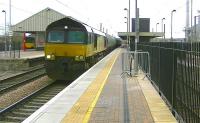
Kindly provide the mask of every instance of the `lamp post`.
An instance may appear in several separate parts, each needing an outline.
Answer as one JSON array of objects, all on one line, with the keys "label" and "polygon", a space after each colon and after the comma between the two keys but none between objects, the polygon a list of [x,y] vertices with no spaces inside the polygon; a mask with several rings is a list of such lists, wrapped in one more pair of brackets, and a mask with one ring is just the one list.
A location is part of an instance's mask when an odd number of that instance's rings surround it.
[{"label": "lamp post", "polygon": [[5,52],[7,51],[7,44],[6,43],[7,43],[6,39],[7,41],[6,30],[6,11],[4,10],[1,11],[4,13],[5,13],[5,50],[4,48]]},{"label": "lamp post", "polygon": [[138,74],[138,69],[139,71],[138,66],[138,55],[137,48],[137,44],[139,41],[139,31],[140,33],[139,28],[139,8],[137,6],[137,2],[138,4],[137,0],[135,0],[135,20],[136,18],[135,25],[135,35],[136,33],[135,38],[135,44],[134,59],[134,70],[135,68],[134,76],[137,76]]},{"label": "lamp post", "polygon": [[[11,28],[11,0],[9,0],[9,28]],[[11,29],[10,30],[11,32]]]},{"label": "lamp post", "polygon": [[161,25],[161,31],[164,32],[163,27],[163,22],[165,19],[166,18],[162,18]]},{"label": "lamp post", "polygon": [[125,22],[127,26],[127,37],[126,38],[128,46],[129,44],[128,39],[128,17],[125,17],[123,18],[127,19],[127,21]]},{"label": "lamp post", "polygon": [[156,23],[156,33],[157,31],[157,27],[159,23]]},{"label": "lamp post", "polygon": [[172,33],[173,27],[173,21],[172,23],[173,19],[173,13],[177,11],[175,9],[171,11],[171,42],[173,39]]},{"label": "lamp post", "polygon": [[[194,41],[197,42],[197,26],[196,28],[197,24],[196,20],[198,16],[194,16]],[[196,52],[198,50],[196,45],[195,48]]]},{"label": "lamp post", "polygon": [[[175,55],[174,50],[174,43],[171,45],[173,45],[173,49],[172,52],[173,50],[172,56],[173,54],[172,59],[173,62],[172,67],[172,96],[171,94],[172,100],[172,107],[174,107],[174,88],[173,90],[174,86],[174,73],[175,75],[174,70],[175,72],[174,67],[174,53]],[[172,29],[173,25],[173,13],[177,11],[175,9],[171,11],[171,43],[173,40],[172,31],[173,27]]]},{"label": "lamp post", "polygon": [[[165,32],[163,27],[163,21],[165,20],[165,18],[162,18],[162,20],[161,20],[161,31],[163,33]],[[163,39],[163,36],[162,36],[162,39]],[[166,35],[164,34],[164,35]],[[164,36],[164,37],[166,37]]]},{"label": "lamp post", "polygon": [[[193,0],[191,0],[190,2],[191,10],[191,14],[190,12],[191,16],[191,29],[193,25]],[[191,35],[191,37],[192,37],[192,36]]]},{"label": "lamp post", "polygon": [[[9,27],[8,34],[9,42],[9,46],[10,58],[11,56],[12,42],[11,39],[12,33],[11,35],[12,31],[11,33],[11,0],[9,0],[9,25],[8,29]],[[15,59],[15,54],[14,57]]]},{"label": "lamp post", "polygon": [[194,29],[195,41],[197,41],[197,30],[196,25],[197,27],[197,21],[196,23],[197,16],[194,16]]},{"label": "lamp post", "polygon": [[128,35],[129,31],[130,33],[129,28],[130,30],[129,25],[130,25],[129,20],[130,20],[129,15],[129,9],[125,8],[124,9],[126,12],[127,10],[127,17],[125,17],[127,20],[127,37],[128,48],[129,50],[130,44],[129,33]]}]

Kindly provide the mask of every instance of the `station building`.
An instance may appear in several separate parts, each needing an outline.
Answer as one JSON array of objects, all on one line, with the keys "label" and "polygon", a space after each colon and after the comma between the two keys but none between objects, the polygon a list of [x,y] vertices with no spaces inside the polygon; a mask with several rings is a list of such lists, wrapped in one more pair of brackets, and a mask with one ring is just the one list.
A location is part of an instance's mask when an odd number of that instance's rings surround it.
[{"label": "station building", "polygon": [[47,8],[43,10],[22,21],[18,23],[17,24],[12,26],[11,29],[13,32],[13,41],[16,42],[21,42],[23,45],[25,38],[25,33],[31,33],[35,40],[34,43],[36,49],[43,49],[45,42],[45,30],[47,26],[51,23],[55,21],[63,18],[67,16],[65,15],[60,13],[50,8]]}]

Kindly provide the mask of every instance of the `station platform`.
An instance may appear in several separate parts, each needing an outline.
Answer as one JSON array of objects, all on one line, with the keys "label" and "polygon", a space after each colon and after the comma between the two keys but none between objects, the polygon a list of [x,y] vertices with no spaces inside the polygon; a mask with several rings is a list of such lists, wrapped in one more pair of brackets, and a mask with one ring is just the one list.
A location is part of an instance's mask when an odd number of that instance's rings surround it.
[{"label": "station platform", "polygon": [[128,122],[135,123],[178,123],[174,117],[165,103],[154,88],[150,82],[140,70],[138,77],[130,77],[122,76],[122,58],[121,54],[125,49],[118,48],[112,52],[91,68],[78,78],[62,91],[52,99],[34,113],[22,123],[85,123],[89,122],[92,123],[124,123]]},{"label": "station platform", "polygon": [[44,57],[44,51],[38,51],[34,49],[26,49],[28,50],[23,51],[25,50],[15,51],[15,58],[14,58],[13,54],[14,54],[13,50],[11,53],[8,51],[4,52],[6,51],[1,51],[0,54],[0,59],[32,59],[30,58]]},{"label": "station platform", "polygon": [[19,56],[19,52],[16,51],[15,54],[15,59],[13,56],[13,52],[11,53],[8,52],[10,51],[4,52],[0,52],[0,80],[5,79],[3,78],[8,78],[15,75],[22,73],[27,70],[28,70],[32,67],[34,67],[38,65],[44,64],[44,51],[29,50],[23,51],[21,49],[20,54],[20,58]]}]

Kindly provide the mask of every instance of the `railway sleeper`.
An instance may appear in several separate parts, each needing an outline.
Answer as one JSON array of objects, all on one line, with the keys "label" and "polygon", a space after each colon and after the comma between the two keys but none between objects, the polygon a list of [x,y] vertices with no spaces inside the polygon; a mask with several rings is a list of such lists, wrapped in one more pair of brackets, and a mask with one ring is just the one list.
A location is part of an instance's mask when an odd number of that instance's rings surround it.
[{"label": "railway sleeper", "polygon": [[52,91],[44,93],[44,94],[48,94],[46,95],[51,94],[56,94],[62,90],[52,90]]},{"label": "railway sleeper", "polygon": [[33,102],[45,103],[49,100],[45,100],[41,99],[43,100],[39,99],[32,99]]},{"label": "railway sleeper", "polygon": [[47,98],[39,98],[39,97],[32,100],[37,101],[41,101],[39,100],[44,101],[49,101],[49,99]]},{"label": "railway sleeper", "polygon": [[59,85],[61,86],[54,87],[53,90],[57,89],[61,89],[62,90],[63,89],[63,85]]},{"label": "railway sleeper", "polygon": [[51,97],[56,96],[54,94],[50,95],[44,94],[46,95],[41,95],[41,97],[48,99],[53,98]]},{"label": "railway sleeper", "polygon": [[47,95],[41,96],[46,98],[48,99],[52,99],[51,98],[57,95],[54,94],[50,94],[52,95]]},{"label": "railway sleeper", "polygon": [[11,116],[6,116],[5,119],[8,123],[9,121],[13,122],[22,121],[26,119],[25,117],[21,117]]},{"label": "railway sleeper", "polygon": [[31,112],[24,112],[16,111],[11,112],[16,116],[28,117],[29,116],[33,113]]},{"label": "railway sleeper", "polygon": [[38,102],[30,102],[27,104],[36,106],[40,106],[44,105],[44,103]]},{"label": "railway sleeper", "polygon": [[59,93],[58,92],[56,93],[52,93],[41,95],[42,97],[46,96],[44,97],[49,97],[50,98],[55,96]]},{"label": "railway sleeper", "polygon": [[35,109],[36,110],[41,107],[41,105],[39,106],[31,105],[29,106],[24,106],[21,108],[26,109]]},{"label": "railway sleeper", "polygon": [[49,100],[48,95],[47,97],[45,96],[41,96],[43,97],[38,97],[35,99],[47,100]]},{"label": "railway sleeper", "polygon": [[63,87],[57,87],[55,88],[54,88],[50,91],[52,92],[59,91],[63,89]]},{"label": "railway sleeper", "polygon": [[17,109],[17,111],[21,112],[25,112],[28,113],[26,112],[31,113],[35,112],[35,109],[29,108],[31,109],[21,108],[19,109]]},{"label": "railway sleeper", "polygon": [[27,104],[22,107],[27,108],[37,109],[41,107],[39,106],[31,105],[27,105]]}]

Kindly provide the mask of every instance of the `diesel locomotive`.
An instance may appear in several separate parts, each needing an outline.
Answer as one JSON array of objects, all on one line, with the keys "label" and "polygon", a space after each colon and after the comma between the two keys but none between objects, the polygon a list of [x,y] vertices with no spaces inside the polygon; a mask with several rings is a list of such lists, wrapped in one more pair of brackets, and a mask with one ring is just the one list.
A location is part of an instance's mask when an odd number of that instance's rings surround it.
[{"label": "diesel locomotive", "polygon": [[49,25],[48,26],[46,30],[46,34],[45,55],[45,64],[47,75],[51,78],[55,80],[72,80],[74,79],[98,61],[109,52],[113,49],[120,45],[120,40],[114,37],[95,29],[88,25],[71,17],[65,17],[65,18],[58,20],[54,22]]}]

